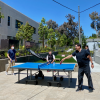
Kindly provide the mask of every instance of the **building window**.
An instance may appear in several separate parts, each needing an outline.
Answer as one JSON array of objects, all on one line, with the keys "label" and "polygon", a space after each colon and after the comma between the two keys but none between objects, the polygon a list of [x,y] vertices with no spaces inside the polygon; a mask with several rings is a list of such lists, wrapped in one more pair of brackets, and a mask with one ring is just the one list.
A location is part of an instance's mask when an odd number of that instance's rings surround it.
[{"label": "building window", "polygon": [[13,39],[13,37],[11,36],[7,36],[7,39]]},{"label": "building window", "polygon": [[34,34],[36,34],[36,28],[34,28]]},{"label": "building window", "polygon": [[[0,15],[1,17],[1,12],[0,11]],[[1,22],[1,18],[0,19],[0,24]]]},{"label": "building window", "polygon": [[20,23],[22,25],[24,23],[18,20],[16,20],[15,24],[15,28],[20,28]]},{"label": "building window", "polygon": [[10,26],[10,16],[8,16],[8,26]]}]

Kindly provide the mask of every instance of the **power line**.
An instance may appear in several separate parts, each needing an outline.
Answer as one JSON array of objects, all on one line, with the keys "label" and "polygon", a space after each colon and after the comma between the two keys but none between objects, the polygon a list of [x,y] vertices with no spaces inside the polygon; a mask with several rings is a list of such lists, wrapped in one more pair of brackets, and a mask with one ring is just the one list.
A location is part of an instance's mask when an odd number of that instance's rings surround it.
[{"label": "power line", "polygon": [[87,9],[84,9],[86,10],[79,12],[81,13],[90,9],[100,4],[100,3],[97,4]]},{"label": "power line", "polygon": [[[54,0],[53,1],[64,7],[73,11],[77,13],[79,13],[79,12],[76,11],[66,6],[65,6],[62,4]],[[84,10],[80,12],[81,13],[86,11],[100,4],[100,3],[97,4]]]},{"label": "power line", "polygon": [[60,3],[54,0],[52,0],[62,6],[75,12],[78,13],[78,12],[68,7],[67,7]]}]

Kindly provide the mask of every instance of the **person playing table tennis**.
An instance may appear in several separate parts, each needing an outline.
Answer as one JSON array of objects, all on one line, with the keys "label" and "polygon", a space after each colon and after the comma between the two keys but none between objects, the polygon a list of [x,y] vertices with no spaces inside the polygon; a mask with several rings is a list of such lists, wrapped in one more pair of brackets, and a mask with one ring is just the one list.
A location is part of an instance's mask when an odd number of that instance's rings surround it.
[{"label": "person playing table tennis", "polygon": [[[79,67],[78,72],[78,89],[75,91],[81,91],[82,89],[83,82],[83,78],[84,72],[87,77],[88,79],[89,92],[93,92],[93,85],[91,76],[90,71],[89,62],[90,59],[91,63],[91,67],[94,68],[94,66],[92,60],[92,59],[89,52],[87,50],[83,49],[81,49],[81,44],[76,44],[75,47],[76,51],[74,52],[70,55],[66,57],[61,60],[60,64],[66,59],[68,59],[74,56],[76,56],[76,57],[78,64]],[[89,60],[88,59],[89,57]]]},{"label": "person playing table tennis", "polygon": [[46,59],[48,63],[49,64],[54,62],[55,60],[55,55],[52,54],[52,51],[49,51],[49,53],[46,58]]}]

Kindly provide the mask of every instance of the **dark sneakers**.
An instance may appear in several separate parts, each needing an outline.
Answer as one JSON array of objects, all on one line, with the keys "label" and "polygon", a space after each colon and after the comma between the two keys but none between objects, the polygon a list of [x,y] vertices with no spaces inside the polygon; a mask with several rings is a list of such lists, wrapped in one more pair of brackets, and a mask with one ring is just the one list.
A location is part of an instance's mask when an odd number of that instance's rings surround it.
[{"label": "dark sneakers", "polygon": [[83,90],[81,88],[77,88],[76,92],[81,91]]},{"label": "dark sneakers", "polygon": [[89,93],[92,93],[93,91],[94,90],[90,88],[89,91]]}]

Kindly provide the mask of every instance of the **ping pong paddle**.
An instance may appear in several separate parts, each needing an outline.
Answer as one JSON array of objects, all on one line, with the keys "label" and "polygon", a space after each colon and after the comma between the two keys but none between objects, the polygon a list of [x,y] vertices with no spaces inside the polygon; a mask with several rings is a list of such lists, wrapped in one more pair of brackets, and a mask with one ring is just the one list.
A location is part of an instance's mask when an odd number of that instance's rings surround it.
[{"label": "ping pong paddle", "polygon": [[62,60],[60,63],[61,66],[62,62]]}]

